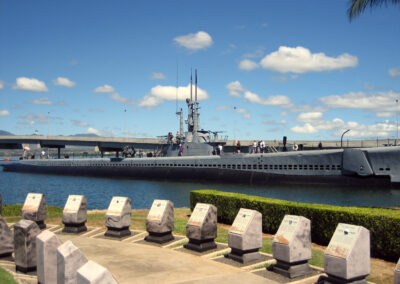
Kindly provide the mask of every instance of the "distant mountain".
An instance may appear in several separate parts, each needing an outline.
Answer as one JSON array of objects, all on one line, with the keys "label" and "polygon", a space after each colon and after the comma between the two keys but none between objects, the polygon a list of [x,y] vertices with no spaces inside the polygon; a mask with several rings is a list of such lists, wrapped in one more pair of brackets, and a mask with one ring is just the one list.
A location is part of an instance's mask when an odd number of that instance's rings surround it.
[{"label": "distant mountain", "polygon": [[7,131],[1,130],[0,131],[0,136],[9,135],[15,135]]},{"label": "distant mountain", "polygon": [[76,135],[71,135],[69,136],[80,137],[100,137],[98,135],[94,134],[74,134]]}]

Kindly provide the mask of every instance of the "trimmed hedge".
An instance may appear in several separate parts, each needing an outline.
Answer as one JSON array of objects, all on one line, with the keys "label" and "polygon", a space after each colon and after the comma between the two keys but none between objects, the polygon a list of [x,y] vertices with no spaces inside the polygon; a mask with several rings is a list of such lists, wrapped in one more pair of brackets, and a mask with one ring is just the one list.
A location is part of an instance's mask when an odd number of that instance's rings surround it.
[{"label": "trimmed hedge", "polygon": [[232,224],[240,208],[246,208],[256,210],[263,214],[263,232],[272,234],[276,233],[283,218],[287,214],[303,216],[311,220],[312,234],[312,242],[327,246],[339,222],[344,223],[362,226],[370,230],[371,236],[371,256],[395,262],[397,261],[400,255],[400,210],[383,209],[373,208],[345,207],[315,204],[300,203],[235,193],[224,192],[213,190],[197,190],[190,193],[190,198],[191,210],[193,210],[197,202],[214,204],[218,209],[218,221],[227,224]]}]

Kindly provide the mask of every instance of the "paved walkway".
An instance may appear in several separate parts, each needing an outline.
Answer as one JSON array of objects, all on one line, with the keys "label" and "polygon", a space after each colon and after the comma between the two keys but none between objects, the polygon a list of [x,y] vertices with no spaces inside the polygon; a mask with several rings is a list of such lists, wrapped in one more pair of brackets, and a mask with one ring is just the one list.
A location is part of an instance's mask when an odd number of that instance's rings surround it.
[{"label": "paved walkway", "polygon": [[[191,283],[276,283],[250,272],[247,268],[239,268],[212,260],[216,255],[226,253],[227,249],[225,245],[223,250],[201,255],[179,251],[180,244],[187,241],[185,237],[176,238],[177,241],[169,243],[169,249],[155,244],[144,244],[143,240],[147,232],[132,231],[133,235],[122,240],[109,239],[104,237],[105,230],[101,228],[92,228],[87,232],[79,235],[65,234],[61,233],[62,227],[48,225],[48,229],[54,232],[62,242],[69,240],[89,259],[107,268],[119,283]],[[36,273],[25,274],[15,273],[15,266],[12,260],[0,260],[0,266],[11,272],[19,283],[37,283]]]}]

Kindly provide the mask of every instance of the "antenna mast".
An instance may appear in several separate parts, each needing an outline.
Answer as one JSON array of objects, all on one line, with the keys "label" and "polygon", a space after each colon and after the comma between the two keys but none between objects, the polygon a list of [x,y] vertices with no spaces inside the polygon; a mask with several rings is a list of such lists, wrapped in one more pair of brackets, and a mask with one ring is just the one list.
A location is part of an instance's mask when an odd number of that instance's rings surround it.
[{"label": "antenna mast", "polygon": [[194,127],[193,131],[196,136],[197,136],[198,126],[198,109],[197,92],[197,69],[195,69],[195,94],[194,111]]}]

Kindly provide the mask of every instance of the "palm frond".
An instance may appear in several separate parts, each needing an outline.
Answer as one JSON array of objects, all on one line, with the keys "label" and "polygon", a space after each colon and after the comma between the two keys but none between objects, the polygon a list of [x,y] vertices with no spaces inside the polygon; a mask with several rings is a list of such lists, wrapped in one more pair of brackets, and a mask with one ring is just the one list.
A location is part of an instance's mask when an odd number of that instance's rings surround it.
[{"label": "palm frond", "polygon": [[383,5],[387,6],[389,4],[397,5],[400,4],[400,0],[349,0],[349,7],[347,11],[349,18],[350,22],[351,21],[362,13],[368,7],[372,8],[379,7]]}]

